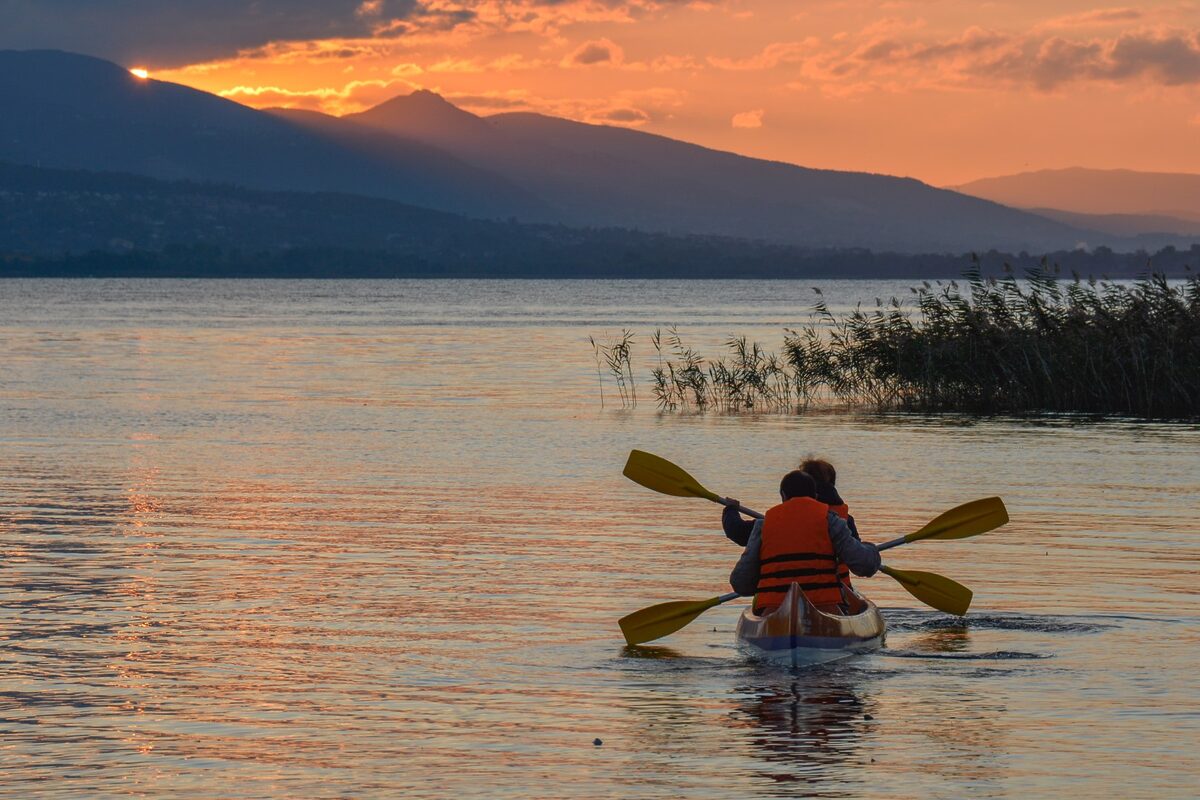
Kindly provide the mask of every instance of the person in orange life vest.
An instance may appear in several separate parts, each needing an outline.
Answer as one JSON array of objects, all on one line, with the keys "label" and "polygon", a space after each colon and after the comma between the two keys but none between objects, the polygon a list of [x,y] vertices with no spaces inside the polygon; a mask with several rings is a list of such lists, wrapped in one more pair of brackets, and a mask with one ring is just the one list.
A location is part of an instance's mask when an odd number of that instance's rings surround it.
[{"label": "person in orange life vest", "polygon": [[[818,459],[810,455],[800,464],[799,469],[813,478],[816,484],[816,499],[830,507],[830,509],[845,521],[855,539],[861,540],[854,518],[849,512],[849,508],[836,489],[836,471],[832,464],[822,459]],[[849,570],[845,564],[839,564],[839,578],[847,588],[853,588]]]},{"label": "person in orange life vest", "polygon": [[795,470],[784,476],[780,485],[781,504],[770,509],[763,520],[755,521],[744,552],[730,575],[730,585],[741,596],[756,595],[755,609],[760,613],[776,608],[793,581],[798,583],[810,601],[817,605],[834,605],[842,602],[842,584],[838,579],[838,564],[845,564],[856,576],[869,577],[879,569],[881,558],[875,545],[859,541],[852,536],[846,522],[817,499],[815,481],[803,471]]}]

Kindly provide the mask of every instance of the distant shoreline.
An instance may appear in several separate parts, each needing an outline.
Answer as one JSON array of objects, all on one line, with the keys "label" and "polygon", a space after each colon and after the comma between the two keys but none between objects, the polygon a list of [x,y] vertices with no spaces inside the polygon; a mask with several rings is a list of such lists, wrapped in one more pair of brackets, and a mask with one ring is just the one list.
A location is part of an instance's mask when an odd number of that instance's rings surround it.
[{"label": "distant shoreline", "polygon": [[660,239],[648,247],[625,247],[609,242],[568,243],[532,251],[520,246],[506,252],[475,252],[468,242],[455,251],[412,253],[312,247],[250,253],[208,245],[170,246],[161,250],[136,250],[120,253],[102,251],[54,256],[0,252],[0,278],[259,279],[336,279],[698,280],[956,280],[973,267],[986,276],[1023,275],[1033,269],[1062,280],[1129,279],[1155,274],[1181,279],[1200,269],[1200,243],[1184,251],[1169,246],[1155,253],[1116,253],[1103,247],[1093,251],[1063,251],[1042,256],[1006,253],[909,255],[858,250],[801,251],[757,243],[731,243],[726,247],[699,247],[693,240]]}]

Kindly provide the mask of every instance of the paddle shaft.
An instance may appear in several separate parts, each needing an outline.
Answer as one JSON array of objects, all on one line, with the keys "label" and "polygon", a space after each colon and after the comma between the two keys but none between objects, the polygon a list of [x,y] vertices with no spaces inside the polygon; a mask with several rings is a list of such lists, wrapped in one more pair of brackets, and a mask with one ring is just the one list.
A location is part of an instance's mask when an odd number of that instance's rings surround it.
[{"label": "paddle shaft", "polygon": [[756,511],[752,510],[741,505],[726,497],[721,497],[716,501],[726,506],[734,508],[740,512],[756,519],[764,519],[765,515]]}]

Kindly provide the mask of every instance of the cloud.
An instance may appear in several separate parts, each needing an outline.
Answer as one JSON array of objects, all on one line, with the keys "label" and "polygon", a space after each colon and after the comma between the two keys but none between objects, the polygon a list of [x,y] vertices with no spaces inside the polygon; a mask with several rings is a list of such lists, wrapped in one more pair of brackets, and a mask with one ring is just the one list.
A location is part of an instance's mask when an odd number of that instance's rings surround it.
[{"label": "cloud", "polygon": [[602,24],[634,24],[651,16],[665,8],[682,4],[684,0],[423,0],[432,8],[457,4],[471,10],[473,16],[471,24],[477,26],[480,32],[503,32],[511,34],[527,33],[550,39],[560,39],[566,28],[577,26],[593,27]]},{"label": "cloud", "polygon": [[757,54],[742,59],[723,57],[709,57],[708,63],[719,69],[736,71],[773,69],[777,67],[798,64],[803,61],[806,52],[812,52],[820,42],[815,37],[801,41],[770,43]]},{"label": "cloud", "polygon": [[1101,76],[1116,80],[1121,80],[1144,76],[1164,85],[1173,86],[1200,82],[1200,30],[1190,35],[1183,33],[1166,34],[1161,36],[1129,34],[1122,35],[1105,52],[1106,63],[1101,69]]},{"label": "cloud", "polygon": [[446,58],[425,67],[425,71],[429,72],[444,73],[480,73],[485,71],[485,67],[481,62],[471,59]]},{"label": "cloud", "polygon": [[623,50],[620,46],[608,39],[602,39],[585,42],[569,54],[563,62],[563,66],[591,66],[600,64],[617,65],[622,63],[624,56]]},{"label": "cloud", "polygon": [[1039,27],[1048,29],[1092,27],[1111,25],[1119,25],[1140,20],[1146,16],[1146,12],[1139,9],[1126,7],[1124,8],[1114,8],[1096,9],[1085,12],[1053,18],[1042,23]]},{"label": "cloud", "polygon": [[419,0],[297,0],[55,0],[0,0],[0,48],[56,48],[91,54],[124,63],[136,61],[163,68],[222,58],[275,41],[370,36],[379,25],[410,17],[419,10]]},{"label": "cloud", "polygon": [[476,59],[446,58],[425,67],[424,71],[434,73],[455,73],[474,74],[537,69],[545,66],[545,61],[534,59],[526,59],[522,54],[512,54],[485,61]]},{"label": "cloud", "polygon": [[528,108],[539,113],[596,124],[613,124],[630,127],[671,119],[675,112],[684,105],[688,95],[686,91],[668,87],[652,87],[644,89],[622,90],[607,98],[586,98],[572,97],[544,98],[528,97]]},{"label": "cloud", "polygon": [[238,102],[245,102],[259,108],[272,106],[320,111],[337,115],[363,110],[391,98],[401,91],[406,91],[417,87],[406,81],[365,80],[349,82],[340,88],[325,87],[307,90],[292,90],[275,86],[253,86],[241,85],[218,92],[222,96]]},{"label": "cloud", "polygon": [[1200,84],[1200,34],[1176,31],[1172,32],[1136,32],[1123,34],[1114,39],[1072,40],[1054,36],[1039,43],[1026,42],[991,63],[976,66],[977,74],[1019,82],[1028,82],[1043,90],[1051,90],[1068,83],[1084,81],[1121,82],[1143,81],[1165,86]]},{"label": "cloud", "polygon": [[1072,82],[1102,82],[1125,83],[1139,81],[1165,86],[1200,85],[1200,32],[1175,29],[1145,29],[1125,32],[1113,37],[1071,37],[1034,31],[1014,35],[972,26],[954,37],[913,41],[891,36],[870,38],[814,53],[802,63],[801,73],[807,82],[793,82],[788,86],[817,85],[828,93],[844,94],[870,90],[907,91],[916,88],[964,89],[1001,86],[1026,86],[1049,92]]},{"label": "cloud", "polygon": [[487,92],[479,94],[448,94],[445,98],[460,108],[477,113],[484,113],[499,111],[535,110],[535,105],[525,90],[516,89],[507,91]]},{"label": "cloud", "polygon": [[687,55],[678,56],[674,55],[660,55],[648,62],[626,63],[624,68],[634,70],[644,70],[652,72],[669,72],[681,70],[694,71],[702,69],[704,64],[693,56]]},{"label": "cloud", "polygon": [[650,121],[650,115],[642,109],[626,107],[612,109],[593,115],[592,119],[606,122],[610,122],[630,126],[639,126]]},{"label": "cloud", "polygon": [[732,115],[731,124],[732,128],[751,129],[763,128],[764,109],[756,109]]},{"label": "cloud", "polygon": [[0,0],[0,48],[54,48],[89,54],[129,65],[138,62],[159,71],[240,58],[288,59],[349,58],[364,51],[344,48],[369,48],[375,52],[429,45],[465,45],[497,35],[535,36],[562,44],[565,28],[633,24],[654,17],[664,9],[687,4],[679,0]]}]

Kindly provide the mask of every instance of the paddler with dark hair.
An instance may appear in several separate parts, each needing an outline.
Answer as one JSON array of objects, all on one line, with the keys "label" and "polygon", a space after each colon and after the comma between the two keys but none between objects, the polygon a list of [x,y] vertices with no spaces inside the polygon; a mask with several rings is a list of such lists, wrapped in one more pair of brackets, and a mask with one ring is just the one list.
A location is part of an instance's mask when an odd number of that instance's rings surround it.
[{"label": "paddler with dark hair", "polygon": [[862,542],[853,536],[847,523],[825,503],[817,499],[817,485],[811,476],[797,469],[784,476],[780,484],[781,503],[767,511],[764,519],[753,522],[742,556],[730,575],[730,585],[741,596],[756,595],[755,612],[760,614],[778,607],[792,582],[798,583],[810,601],[816,606],[835,606],[843,602],[843,583],[839,578],[839,566],[843,565],[856,575],[868,578],[879,569],[881,558],[875,545]]},{"label": "paddler with dark hair", "polygon": [[[809,455],[800,465],[798,469],[812,477],[816,484],[816,499],[826,504],[846,522],[855,539],[861,539],[854,519],[850,514],[848,506],[841,497],[836,487],[836,470],[830,462]],[[743,520],[737,509],[739,503],[735,499],[727,498],[729,504],[724,507],[722,518],[722,525],[727,538],[740,546],[746,547],[755,520]]]},{"label": "paddler with dark hair", "polygon": [[816,485],[816,498],[827,505],[845,521],[856,539],[860,538],[853,516],[849,512],[848,506],[841,497],[836,487],[837,473],[832,464],[825,460],[809,456],[800,464],[799,469],[812,477]]}]

